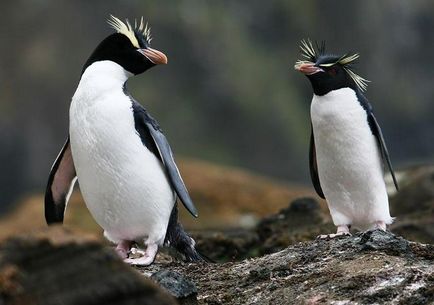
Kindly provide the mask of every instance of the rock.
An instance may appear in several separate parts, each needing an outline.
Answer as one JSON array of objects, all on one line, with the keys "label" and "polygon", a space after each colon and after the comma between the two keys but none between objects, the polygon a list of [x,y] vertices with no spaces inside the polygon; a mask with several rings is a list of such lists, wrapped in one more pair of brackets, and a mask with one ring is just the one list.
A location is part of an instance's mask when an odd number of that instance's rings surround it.
[{"label": "rock", "polygon": [[391,212],[396,218],[394,224],[390,227],[392,231],[408,239],[428,243],[434,243],[434,166],[420,166],[406,169],[398,172],[400,191],[394,194],[390,199]]},{"label": "rock", "polygon": [[434,302],[434,245],[427,245],[408,241],[389,232],[375,230],[329,240],[313,240],[294,244],[278,252],[241,261],[217,264],[193,263],[188,264],[170,260],[160,260],[150,266],[132,268],[121,261],[111,248],[103,246],[97,239],[56,227],[51,227],[45,230],[15,237],[0,244],[0,305],[107,304],[179,304],[172,296],[147,278],[150,277],[177,298],[181,304],[218,304],[222,305],[261,304],[412,304],[429,304]]},{"label": "rock", "polygon": [[189,159],[182,159],[179,163],[181,172],[191,195],[200,213],[200,217],[196,219],[192,218],[185,209],[180,209],[180,215],[186,228],[191,229],[225,229],[251,228],[260,218],[274,213],[287,205],[287,203],[301,196],[310,196],[315,193],[311,187],[285,183],[271,178],[264,177],[242,169],[218,165],[207,162]]},{"label": "rock", "polygon": [[[217,261],[230,261],[259,256],[280,251],[298,242],[312,240],[321,234],[333,233],[336,229],[332,222],[328,211],[325,207],[323,202],[307,197],[295,200],[285,208],[281,209],[278,213],[264,217],[255,227],[248,229],[240,229],[224,230],[220,232],[193,234],[198,242],[198,247],[208,256]],[[400,187],[400,191],[391,196],[390,201],[391,213],[396,219],[389,229],[396,234],[402,236],[407,239],[424,243],[434,243],[434,166],[419,166],[397,172]],[[365,247],[378,246],[369,242]]]},{"label": "rock", "polygon": [[282,209],[276,214],[266,217],[258,223],[258,231],[262,234],[271,230],[273,226],[276,227],[283,227],[295,229],[308,226],[314,223],[322,223],[322,217],[319,204],[315,199],[308,197],[304,197],[295,200],[291,203],[286,208]]},{"label": "rock", "polygon": [[258,252],[258,245],[261,243],[257,234],[255,231],[246,229],[241,229],[235,230],[221,232],[193,234],[197,244],[197,247],[201,253],[203,253],[213,261],[222,262],[233,261],[260,255]]},{"label": "rock", "polygon": [[196,284],[198,292],[197,299],[199,305],[204,304],[236,305],[247,304],[383,304],[429,304],[434,302],[434,246],[411,242],[387,232],[375,230],[350,236],[329,240],[316,240],[294,244],[279,252],[242,261],[220,264],[184,264],[176,263],[169,266],[155,265],[148,267],[154,272],[167,268],[185,275]]},{"label": "rock", "polygon": [[308,197],[303,197],[295,200],[286,207],[278,212],[277,214],[266,217],[259,222],[255,230],[259,236],[261,248],[258,252],[262,255],[279,251],[296,242],[315,239],[320,233],[328,230],[324,216],[319,204],[315,199]]},{"label": "rock", "polygon": [[120,260],[112,249],[104,247],[94,238],[75,233],[59,227],[50,227],[45,230],[11,238],[0,245],[0,304],[11,305],[56,305],[60,304],[64,305],[133,304],[157,304],[172,305],[177,303],[174,299],[151,281],[145,278]]},{"label": "rock", "polygon": [[363,249],[370,250],[381,250],[391,254],[396,254],[407,253],[409,245],[409,242],[402,238],[403,237],[398,237],[389,232],[387,232],[380,230],[371,230],[361,234],[359,244],[362,245]]},{"label": "rock", "polygon": [[188,305],[192,305],[197,304],[197,289],[194,283],[181,273],[169,270],[162,270],[152,274],[151,279],[153,280],[167,291],[173,296],[179,300],[181,304]]},{"label": "rock", "polygon": [[406,178],[401,178],[402,184],[399,191],[391,199],[391,204],[394,215],[399,216],[413,213],[416,211],[424,211],[434,209],[434,166],[429,167],[417,168],[409,169],[400,173],[400,174]]},{"label": "rock", "polygon": [[276,214],[264,218],[254,227],[250,229],[242,229],[225,231],[219,232],[194,234],[198,249],[207,256],[216,261],[223,262],[231,261],[260,256],[266,254],[277,252],[295,243],[314,239],[319,235],[325,232],[333,232],[335,228],[324,214],[319,203],[315,199],[308,197],[302,197],[294,201]]}]

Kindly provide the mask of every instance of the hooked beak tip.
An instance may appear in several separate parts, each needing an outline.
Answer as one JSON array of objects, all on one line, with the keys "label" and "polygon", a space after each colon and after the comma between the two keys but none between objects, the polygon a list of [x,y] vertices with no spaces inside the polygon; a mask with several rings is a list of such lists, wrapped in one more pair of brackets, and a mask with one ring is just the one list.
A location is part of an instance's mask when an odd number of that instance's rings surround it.
[{"label": "hooked beak tip", "polygon": [[150,61],[154,64],[156,65],[161,64],[167,64],[168,62],[167,56],[162,52],[151,48],[147,48],[145,49],[139,49],[139,52],[142,54]]}]

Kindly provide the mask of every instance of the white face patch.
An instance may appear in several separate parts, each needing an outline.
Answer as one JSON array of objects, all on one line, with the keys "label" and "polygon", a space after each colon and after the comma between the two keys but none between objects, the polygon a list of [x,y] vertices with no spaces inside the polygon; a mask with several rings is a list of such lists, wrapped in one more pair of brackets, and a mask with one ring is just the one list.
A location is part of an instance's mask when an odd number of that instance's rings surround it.
[{"label": "white face patch", "polygon": [[134,29],[131,25],[127,19],[125,24],[118,18],[112,15],[111,15],[109,21],[108,19],[108,24],[117,32],[126,36],[130,40],[134,47],[140,48],[139,43],[135,34],[135,32],[141,33],[149,45],[152,39],[150,31],[150,28],[147,23],[145,24],[142,16],[138,25],[136,19]]}]

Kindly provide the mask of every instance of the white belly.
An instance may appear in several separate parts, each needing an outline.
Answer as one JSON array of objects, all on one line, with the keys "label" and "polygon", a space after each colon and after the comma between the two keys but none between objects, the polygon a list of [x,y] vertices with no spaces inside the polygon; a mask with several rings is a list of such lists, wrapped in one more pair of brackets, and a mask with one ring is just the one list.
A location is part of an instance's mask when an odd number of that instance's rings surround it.
[{"label": "white belly", "polygon": [[83,197],[90,212],[97,222],[105,231],[105,235],[114,242],[122,240],[135,240],[162,244],[164,240],[170,215],[176,198],[166,176],[161,163],[142,143],[134,127],[134,120],[131,108],[131,101],[123,93],[121,87],[117,90],[109,91],[97,97],[84,94],[80,85],[71,103],[70,114],[70,131],[71,149],[80,187]]},{"label": "white belly", "polygon": [[380,154],[376,140],[369,127],[366,113],[358,101],[353,90],[346,88],[330,92],[324,96],[314,96],[311,107],[311,114],[316,150],[319,178],[325,196],[335,225],[352,225],[361,229],[369,228],[375,221],[384,221],[388,224],[392,222],[389,212],[388,198],[383,177],[383,171]]}]

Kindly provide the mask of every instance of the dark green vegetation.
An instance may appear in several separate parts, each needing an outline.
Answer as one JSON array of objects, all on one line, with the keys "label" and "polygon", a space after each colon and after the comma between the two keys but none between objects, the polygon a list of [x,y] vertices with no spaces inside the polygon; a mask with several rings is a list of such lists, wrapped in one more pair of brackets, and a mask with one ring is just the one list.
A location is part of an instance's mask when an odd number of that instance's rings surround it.
[{"label": "dark green vegetation", "polygon": [[153,29],[153,46],[167,53],[169,65],[156,68],[128,83],[130,91],[160,122],[176,153],[226,164],[246,167],[265,174],[307,183],[307,157],[309,133],[309,107],[311,91],[307,80],[293,70],[293,64],[299,56],[298,44],[301,38],[325,39],[331,52],[359,51],[362,55],[358,73],[372,81],[367,96],[372,102],[382,126],[395,165],[417,160],[428,160],[433,157],[433,64],[434,45],[429,39],[433,25],[434,2],[428,0],[410,1],[290,1],[284,0],[262,1],[212,1],[192,0],[163,3],[159,1],[44,1],[3,1],[0,5],[2,16],[0,59],[0,163],[2,167],[0,178],[0,203],[3,207],[24,192],[43,189],[50,166],[67,134],[69,102],[78,82],[82,66],[96,45],[112,31],[105,22],[110,13],[122,18],[146,17]]}]

